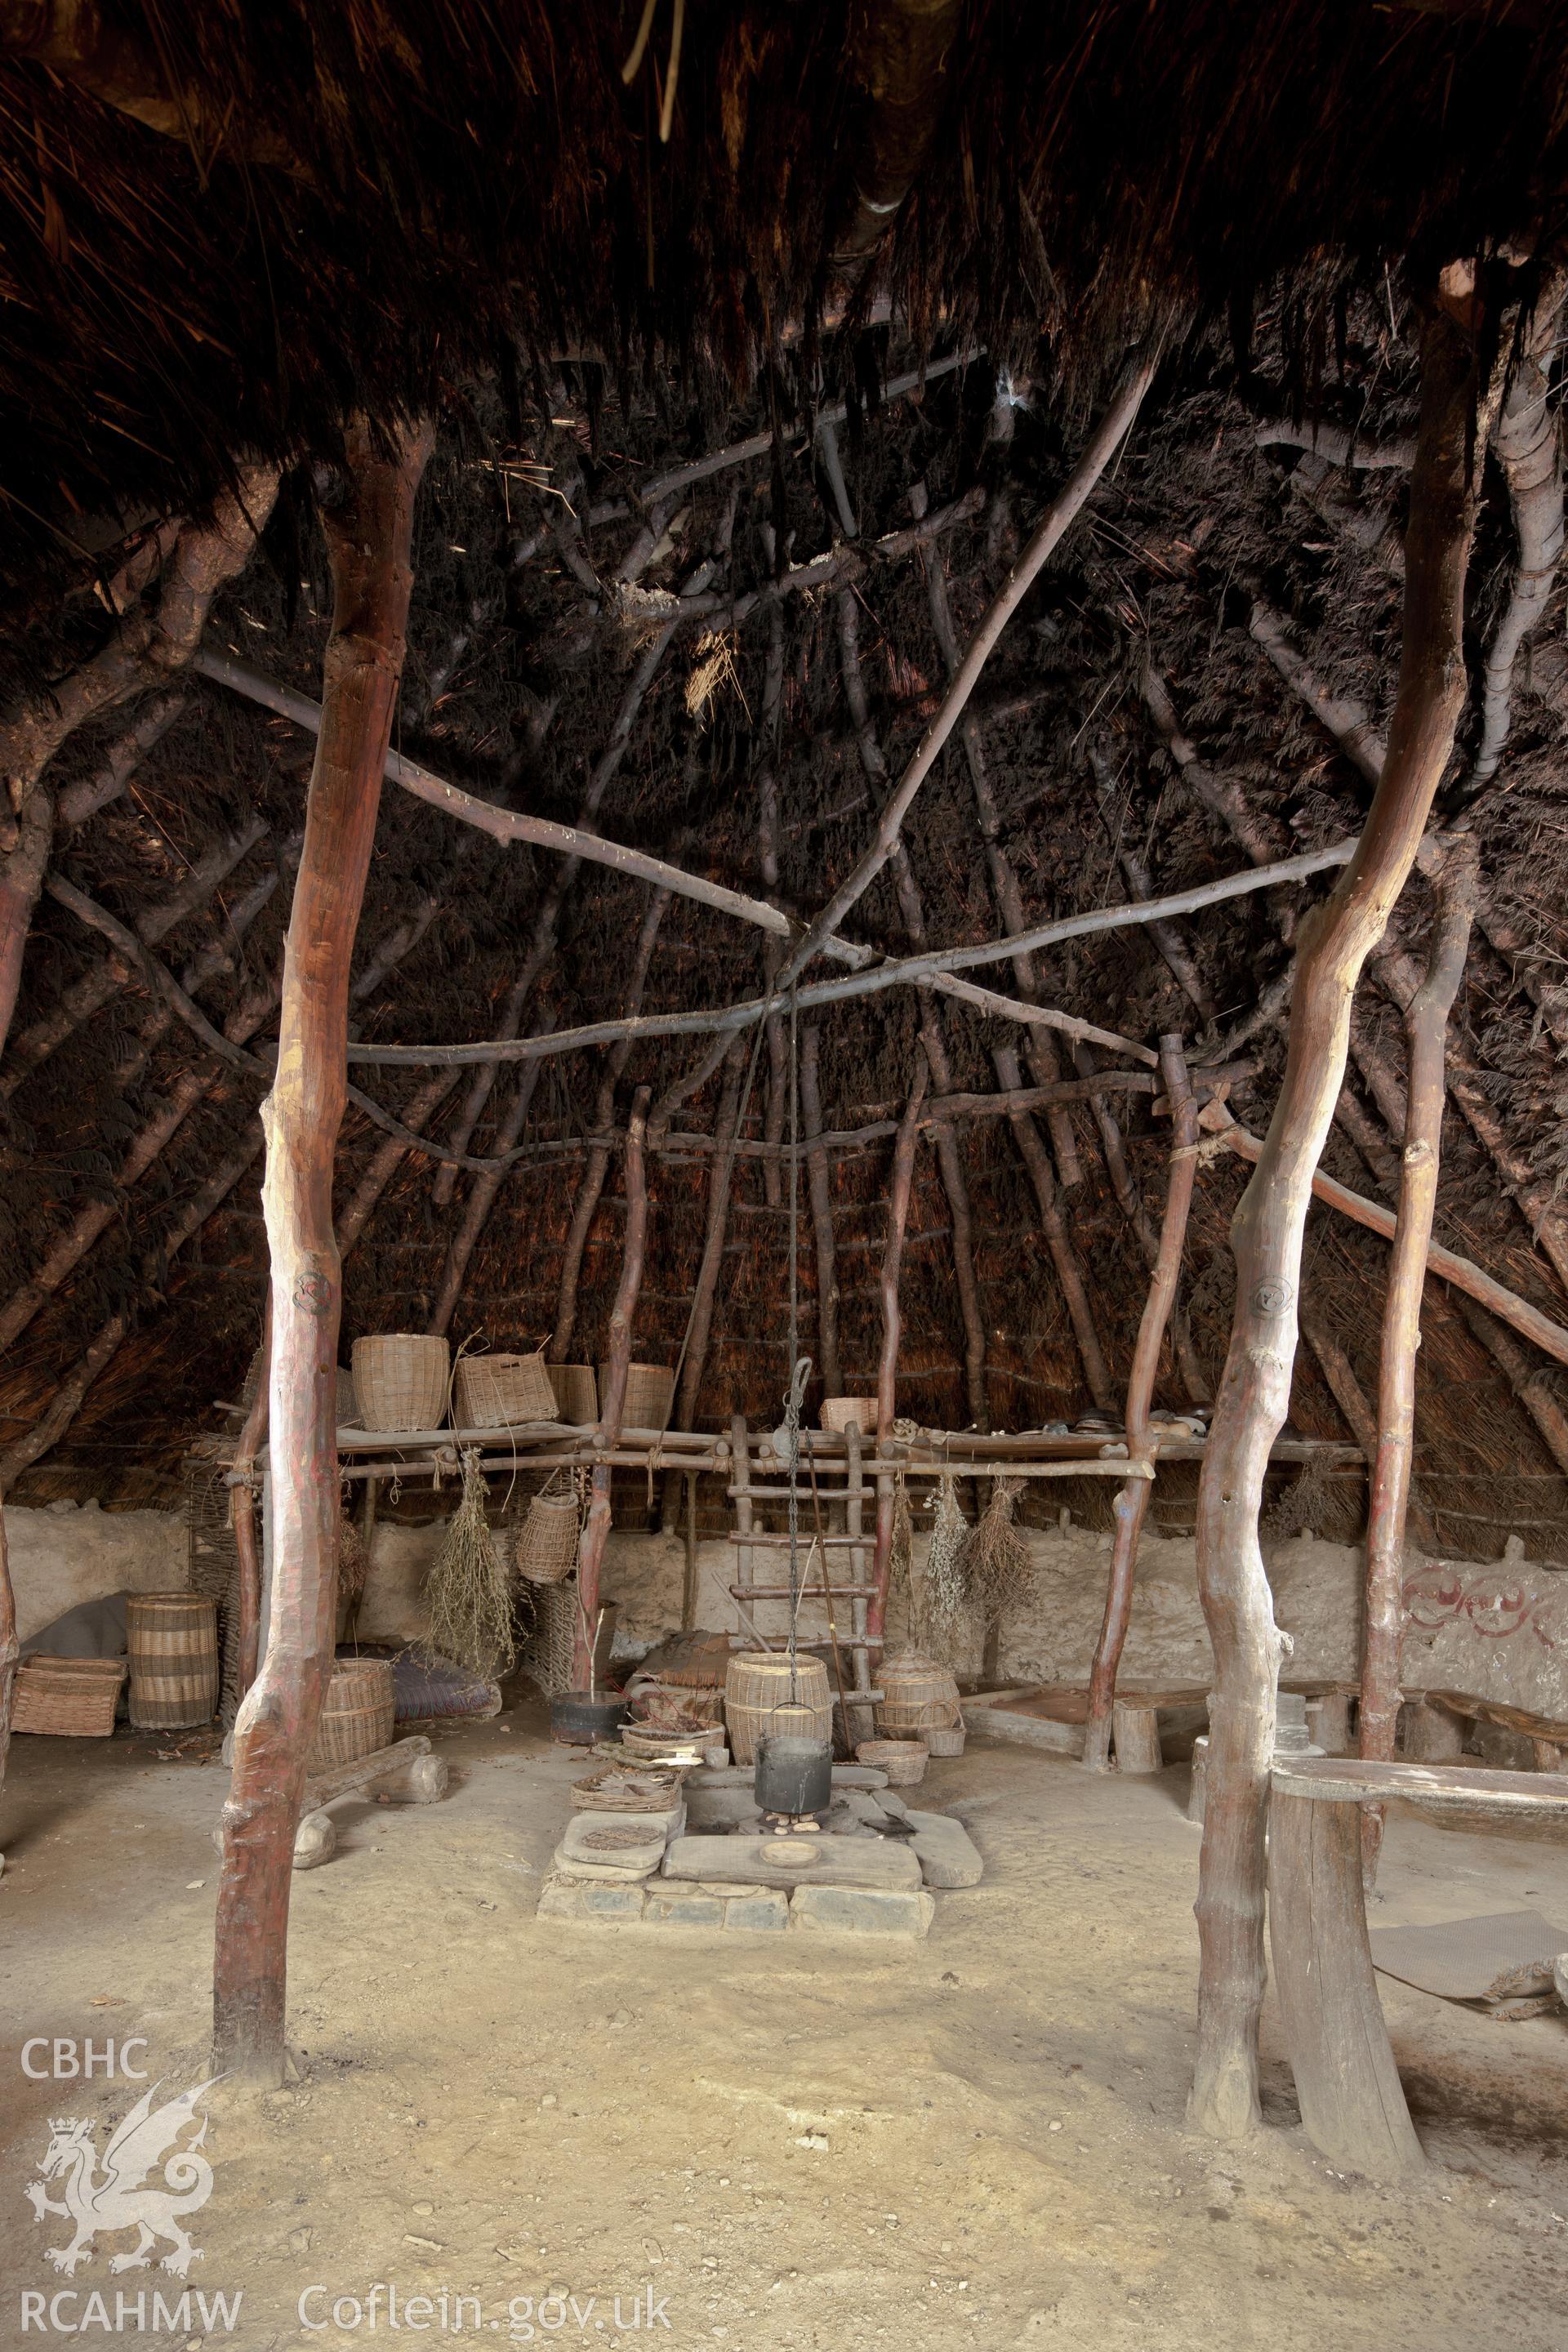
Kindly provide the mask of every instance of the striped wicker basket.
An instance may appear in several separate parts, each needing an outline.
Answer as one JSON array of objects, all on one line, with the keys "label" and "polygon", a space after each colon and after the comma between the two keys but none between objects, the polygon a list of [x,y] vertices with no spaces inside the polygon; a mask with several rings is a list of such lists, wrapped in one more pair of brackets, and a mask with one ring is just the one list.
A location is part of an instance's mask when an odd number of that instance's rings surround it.
[{"label": "striped wicker basket", "polygon": [[500,1430],[542,1421],[552,1422],[557,1418],[556,1396],[541,1350],[530,1355],[502,1354],[462,1357],[457,1365],[454,1381],[455,1402],[454,1423],[460,1429]]},{"label": "striped wicker basket", "polygon": [[518,1576],[533,1585],[560,1584],[571,1572],[577,1562],[580,1529],[578,1501],[574,1491],[545,1491],[532,1496],[524,1520],[515,1538],[514,1564]]},{"label": "striped wicker basket", "polygon": [[875,1397],[855,1396],[826,1397],[821,1405],[819,1418],[822,1430],[841,1433],[853,1425],[858,1428],[863,1434],[874,1433],[878,1426],[879,1412],[878,1401]]},{"label": "striped wicker basket", "polygon": [[351,1657],[335,1660],[307,1762],[307,1772],[321,1772],[335,1765],[353,1762],[391,1744],[395,1735],[395,1680],[391,1659]]},{"label": "striped wicker basket", "polygon": [[[674,1372],[668,1367],[633,1362],[628,1368],[625,1402],[622,1416],[622,1427],[659,1430],[668,1427],[674,1391]],[[610,1370],[608,1363],[600,1363],[598,1394],[601,1401],[607,1395]]]},{"label": "striped wicker basket", "polygon": [[556,1365],[549,1367],[549,1376],[555,1402],[555,1417],[569,1424],[585,1426],[596,1423],[598,1417],[597,1389],[593,1367],[586,1365]]},{"label": "striped wicker basket", "polygon": [[353,1370],[362,1428],[373,1432],[403,1433],[437,1429],[446,1424],[450,1349],[445,1338],[408,1334],[387,1334],[359,1339],[353,1346]]},{"label": "striped wicker basket", "polygon": [[126,1659],[62,1657],[34,1653],[20,1663],[15,1682],[12,1727],[15,1732],[81,1737],[107,1738],[112,1733],[119,1695],[128,1670]]},{"label": "striped wicker basket", "polygon": [[191,1727],[209,1722],[217,1709],[220,1675],[216,1603],[205,1596],[186,1591],[132,1593],[127,1600],[127,1644],[130,1672],[129,1711],[132,1725],[156,1730]]}]

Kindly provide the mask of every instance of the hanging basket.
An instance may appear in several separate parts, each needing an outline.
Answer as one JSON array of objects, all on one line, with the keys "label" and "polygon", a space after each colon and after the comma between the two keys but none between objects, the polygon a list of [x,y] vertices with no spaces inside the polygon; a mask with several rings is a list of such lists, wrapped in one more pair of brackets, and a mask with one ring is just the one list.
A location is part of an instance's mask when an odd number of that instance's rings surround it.
[{"label": "hanging basket", "polygon": [[445,1338],[408,1334],[389,1334],[359,1339],[353,1347],[353,1371],[362,1427],[371,1432],[405,1433],[438,1429],[446,1424],[450,1348]]},{"label": "hanging basket", "polygon": [[502,1430],[538,1422],[553,1422],[557,1417],[556,1395],[541,1350],[530,1355],[502,1354],[461,1357],[454,1371],[455,1425],[464,1430]]},{"label": "hanging basket", "polygon": [[597,1389],[593,1367],[586,1365],[555,1365],[549,1368],[549,1378],[555,1402],[554,1418],[577,1427],[596,1424],[598,1418]]},{"label": "hanging basket", "polygon": [[[622,1423],[622,1428],[662,1430],[668,1427],[674,1396],[674,1373],[668,1367],[634,1362],[628,1368]],[[607,1394],[611,1370],[607,1363],[600,1363],[598,1398],[603,1401]]]},{"label": "hanging basket", "polygon": [[820,1426],[825,1431],[841,1433],[855,1426],[864,1434],[874,1434],[878,1427],[879,1405],[876,1397],[856,1396],[826,1397],[821,1406],[819,1415]]},{"label": "hanging basket", "polygon": [[580,1526],[578,1498],[573,1486],[549,1487],[531,1497],[524,1521],[515,1538],[514,1563],[519,1577],[534,1585],[560,1584],[577,1564]]}]

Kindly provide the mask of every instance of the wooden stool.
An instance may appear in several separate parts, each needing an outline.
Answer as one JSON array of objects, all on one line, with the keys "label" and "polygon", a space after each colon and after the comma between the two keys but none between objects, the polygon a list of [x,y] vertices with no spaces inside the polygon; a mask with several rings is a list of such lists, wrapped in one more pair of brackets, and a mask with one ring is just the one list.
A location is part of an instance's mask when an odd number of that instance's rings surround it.
[{"label": "wooden stool", "polygon": [[1361,1806],[1401,1799],[1485,1819],[1500,1829],[1526,1815],[1568,1822],[1568,1789],[1553,1788],[1551,1777],[1458,1767],[1277,1755],[1271,1769],[1268,1871],[1270,1948],[1286,2041],[1306,2134],[1332,2165],[1380,2179],[1397,2177],[1424,2162],[1400,2084],[1384,2020],[1367,1936],[1362,1874]]}]

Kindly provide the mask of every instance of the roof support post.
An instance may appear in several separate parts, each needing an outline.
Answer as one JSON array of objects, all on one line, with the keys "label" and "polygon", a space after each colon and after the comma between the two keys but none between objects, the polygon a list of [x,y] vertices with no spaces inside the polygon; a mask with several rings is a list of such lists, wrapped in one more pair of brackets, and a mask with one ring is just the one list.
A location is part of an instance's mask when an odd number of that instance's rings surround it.
[{"label": "roof support post", "polygon": [[[605,1456],[612,1453],[620,1438],[631,1356],[632,1332],[645,1262],[648,1210],[645,1150],[650,1088],[638,1087],[629,1115],[626,1150],[626,1225],[622,1273],[610,1319],[605,1392],[600,1398],[599,1446]],[[578,1608],[574,1656],[574,1686],[581,1690],[591,1687],[597,1634],[599,1580],[612,1521],[612,1465],[606,1458],[594,1469],[590,1504],[580,1543],[578,1560]]]},{"label": "roof support post", "polygon": [[1286,1415],[1296,1345],[1298,1286],[1311,1182],[1343,1076],[1353,987],[1408,875],[1452,744],[1464,698],[1463,592],[1475,511],[1471,427],[1476,371],[1473,335],[1435,304],[1423,331],[1420,420],[1413,478],[1400,682],[1387,759],[1359,847],[1332,895],[1300,926],[1287,1065],[1269,1133],[1232,1228],[1238,1282],[1233,1330],[1200,1483],[1196,1536],[1200,1592],[1217,1664],[1197,1913],[1201,1948],[1196,2070],[1188,2117],[1194,2127],[1234,2140],[1258,2127],[1258,2028],[1265,1981],[1263,1933],[1267,1801],[1280,1647],[1257,1528],[1268,1453]]},{"label": "roof support post", "polygon": [[265,1659],[237,1717],[232,1790],[225,1807],[214,1978],[215,2063],[240,2079],[277,2085],[283,2077],[289,1886],[308,1754],[333,1654],[339,1516],[335,1377],[342,1292],[331,1198],[335,1145],[347,1097],[346,1050],[352,954],[372,851],[384,762],[405,655],[414,500],[433,438],[426,424],[404,428],[384,457],[361,422],[347,434],[349,466],[344,499],[321,514],[334,587],[333,622],[324,660],[323,721],[310,786],[305,835],[286,946],[277,1075],[264,1111],[268,1160],[263,1196],[271,1262],[273,1316],[269,1402],[276,1506],[272,1601]]}]

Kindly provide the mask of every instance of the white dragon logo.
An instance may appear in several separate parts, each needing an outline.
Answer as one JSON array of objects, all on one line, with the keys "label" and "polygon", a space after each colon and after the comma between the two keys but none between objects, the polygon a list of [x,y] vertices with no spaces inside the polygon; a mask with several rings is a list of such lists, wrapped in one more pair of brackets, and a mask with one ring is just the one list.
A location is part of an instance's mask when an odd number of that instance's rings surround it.
[{"label": "white dragon logo", "polygon": [[[76,2234],[66,2247],[47,2249],[47,2258],[58,2271],[71,2274],[92,2254],[95,2235],[135,2229],[139,2234],[135,2249],[110,2258],[111,2273],[148,2266],[158,2240],[168,2239],[173,2249],[162,2261],[161,2269],[184,2278],[192,2262],[203,2258],[177,2217],[200,2210],[210,2195],[215,2176],[202,2149],[208,2120],[205,2114],[194,2139],[182,2150],[175,2147],[198,2102],[220,2077],[214,2077],[153,2110],[153,2103],[161,2084],[153,2084],[112,2133],[98,2173],[97,2123],[89,2119],[51,2118],[51,2137],[37,2179],[23,2190],[39,2221],[53,2213],[73,2221]],[[46,2194],[46,2182],[64,2179],[63,2201]],[[163,2161],[163,2186],[142,2185]]]}]

